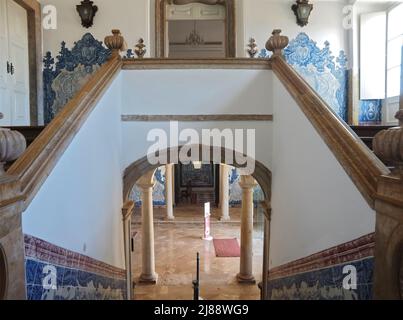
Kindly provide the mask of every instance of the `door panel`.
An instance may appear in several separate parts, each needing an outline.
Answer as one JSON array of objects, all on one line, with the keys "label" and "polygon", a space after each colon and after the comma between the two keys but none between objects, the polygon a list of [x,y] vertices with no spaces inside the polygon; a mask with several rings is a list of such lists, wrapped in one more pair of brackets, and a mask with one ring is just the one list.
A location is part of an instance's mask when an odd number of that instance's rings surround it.
[{"label": "door panel", "polygon": [[8,56],[7,25],[6,4],[6,0],[0,0],[0,112],[3,114],[4,118],[0,120],[0,126],[4,126],[11,125],[11,113],[9,97],[8,90],[8,83],[7,64]]},{"label": "door panel", "polygon": [[28,38],[27,11],[12,0],[6,0],[7,4],[8,26],[9,30],[8,35],[9,59],[14,68],[13,73],[10,77],[11,81],[9,85],[12,105],[11,106],[11,111],[12,125],[30,125],[29,85],[29,75],[28,52]]}]

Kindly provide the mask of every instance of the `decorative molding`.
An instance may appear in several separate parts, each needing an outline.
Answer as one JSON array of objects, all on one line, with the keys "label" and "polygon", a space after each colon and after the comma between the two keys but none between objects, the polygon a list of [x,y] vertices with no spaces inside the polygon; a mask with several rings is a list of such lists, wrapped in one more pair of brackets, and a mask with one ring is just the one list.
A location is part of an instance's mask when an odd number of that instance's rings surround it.
[{"label": "decorative molding", "polygon": [[[226,57],[236,57],[236,23],[235,0],[219,0],[221,1],[207,0],[179,0],[175,3],[187,3],[200,2],[206,4],[221,4],[225,6],[226,10]],[[172,0],[155,0],[155,57],[162,58],[166,57],[166,25],[167,16],[166,15],[166,5],[173,4]]]},{"label": "decorative molding", "polygon": [[196,0],[198,1],[192,0],[167,0],[168,5],[169,4],[180,5],[184,5],[197,2],[197,3],[201,3],[207,5],[225,5],[226,0]]},{"label": "decorative molding", "polygon": [[272,280],[292,276],[298,274],[326,268],[333,266],[374,256],[375,240],[375,234],[372,233],[359,238],[322,251],[309,256],[274,268],[269,271],[269,280]]},{"label": "decorative molding", "polygon": [[[45,123],[49,123],[60,110],[60,104],[55,110],[54,101],[59,94],[59,101],[63,104],[67,103],[78,91],[82,86],[83,82],[79,81],[82,78],[93,73],[97,66],[103,65],[111,56],[111,51],[103,46],[101,41],[96,40],[90,33],[86,33],[81,40],[74,43],[74,47],[70,50],[66,47],[64,40],[61,44],[60,54],[56,57],[57,63],[52,56],[51,52],[47,52],[43,60],[44,64],[43,76],[44,84],[44,95]],[[59,85],[54,83],[57,78]]]},{"label": "decorative molding", "polygon": [[270,70],[271,68],[270,62],[266,59],[235,58],[219,59],[164,59],[147,58],[143,59],[124,59],[122,70],[142,70],[165,69],[247,69]]},{"label": "decorative molding", "polygon": [[271,59],[273,71],[300,107],[308,119],[335,156],[346,172],[350,177],[371,208],[374,208],[374,203],[377,192],[378,182],[379,177],[390,173],[389,169],[378,159],[352,131],[331,109],[295,70],[280,56],[276,56]]},{"label": "decorative molding", "polygon": [[42,111],[44,106],[43,103],[43,94],[44,90],[43,85],[43,77],[41,68],[42,62],[42,17],[41,6],[39,2],[35,0],[13,0],[18,4],[24,8],[27,12],[28,20],[28,45],[29,51],[28,55],[29,63],[29,76],[30,98],[30,113],[31,125],[39,125],[43,120],[43,116]]},{"label": "decorative molding", "polygon": [[273,121],[273,115],[267,115],[247,114],[243,115],[239,114],[235,115],[227,114],[229,115],[219,115],[213,114],[215,115],[122,115],[122,122],[163,122],[170,121],[193,122],[197,122],[220,121]]}]

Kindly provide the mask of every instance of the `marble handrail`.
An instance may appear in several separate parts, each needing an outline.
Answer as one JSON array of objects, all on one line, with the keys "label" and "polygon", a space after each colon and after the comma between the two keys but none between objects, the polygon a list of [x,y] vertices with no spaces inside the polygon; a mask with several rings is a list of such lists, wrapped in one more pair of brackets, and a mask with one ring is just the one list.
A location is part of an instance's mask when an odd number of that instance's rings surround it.
[{"label": "marble handrail", "polygon": [[103,65],[97,73],[93,75],[90,79],[72,100],[68,102],[61,112],[53,120],[9,169],[7,174],[18,179],[21,184],[22,194],[24,199],[23,210],[27,208],[32,200],[67,148],[95,106],[121,69],[122,62],[120,56],[114,55],[108,62]]},{"label": "marble handrail", "polygon": [[314,90],[309,85],[285,60],[281,54],[274,54],[271,60],[272,70],[294,99],[308,119],[332,152],[368,203],[371,208],[374,208],[379,178],[390,173],[389,169],[373,153],[349,127],[349,126],[340,119]]}]

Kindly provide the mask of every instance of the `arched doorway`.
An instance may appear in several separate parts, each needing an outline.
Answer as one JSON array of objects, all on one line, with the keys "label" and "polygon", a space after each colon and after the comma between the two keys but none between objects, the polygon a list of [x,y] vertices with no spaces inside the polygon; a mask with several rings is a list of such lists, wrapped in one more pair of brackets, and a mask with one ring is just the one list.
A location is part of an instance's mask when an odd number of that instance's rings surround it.
[{"label": "arched doorway", "polygon": [[225,7],[225,20],[224,18],[225,26],[225,58],[236,57],[236,23],[235,0],[155,0],[155,56],[158,58],[164,58],[168,57],[169,40],[168,39],[168,27],[167,6],[170,5],[188,5],[194,3],[198,3],[208,5],[217,5]]},{"label": "arched doorway", "polygon": [[[157,164],[153,165],[149,163],[147,155],[134,162],[125,169],[123,180],[124,188],[123,192],[124,202],[129,201],[129,196],[131,191],[138,180],[141,177],[150,171],[158,168],[161,164]],[[270,204],[271,200],[271,171],[263,164],[257,160],[248,158],[248,161],[255,161],[255,169],[252,175],[262,188],[265,198],[265,203]],[[217,152],[221,152],[221,163],[233,166],[237,168],[241,168],[245,165],[236,162],[240,154],[234,150],[229,150],[223,147],[210,147],[210,153],[211,157],[208,161],[214,162],[212,155]],[[174,163],[169,159],[172,149],[176,150],[180,152],[183,146],[175,148],[169,148],[160,152],[160,154],[167,154],[168,163]],[[198,144],[200,158],[195,160],[202,161],[203,149],[207,147]],[[190,149],[192,146],[185,146]],[[245,154],[241,156],[245,159]]]},{"label": "arched doorway", "polygon": [[[259,261],[259,274],[262,269],[262,289],[266,288],[267,274],[267,270],[269,231],[271,231],[267,227],[267,221],[269,221],[271,192],[271,173],[269,169],[261,163],[255,160],[255,171],[251,176],[256,180],[264,194],[264,199],[255,210],[260,212],[263,222],[261,226],[261,232],[262,236],[260,249],[261,251],[261,258]],[[149,163],[147,156],[145,156],[132,164],[125,170],[124,179],[124,202],[130,201],[130,193],[136,183],[146,177],[148,182],[156,170],[162,164],[154,165]],[[237,156],[237,152],[223,148],[211,147],[210,152],[211,157],[210,162],[216,164],[225,164],[237,168],[242,168],[242,166],[236,163],[227,163],[226,158],[233,159],[240,159]],[[196,235],[202,231],[200,225],[199,228],[193,235],[184,234],[189,231],[180,227],[175,230],[184,233],[179,235],[179,237],[196,240],[200,242],[201,238]],[[173,243],[177,242],[176,234],[166,233],[164,235],[159,243],[164,245],[168,242]],[[180,259],[183,265],[188,261],[195,262],[187,255],[186,260],[184,256],[174,262],[170,261],[168,265],[176,264]],[[218,149],[222,155],[220,163],[214,162],[213,154],[217,154]],[[204,249],[199,247],[197,243],[192,244],[191,241],[187,242],[185,241],[182,245],[190,245],[195,250]],[[160,154],[166,154],[168,158],[168,164],[170,163],[170,159],[168,155],[170,155],[172,148],[166,150],[160,151]],[[163,250],[170,250],[173,252],[182,251],[177,248],[168,247]],[[217,234],[224,236],[231,235],[231,229],[228,234],[220,230]],[[141,184],[149,189],[150,183],[141,182]],[[182,147],[174,148],[175,151],[181,152]],[[198,161],[202,161],[202,152],[198,152],[200,157]],[[229,272],[232,272],[235,279],[235,273],[233,269]],[[232,230],[232,232],[238,228],[240,228],[235,226]],[[138,246],[138,250],[142,250],[142,246]],[[199,145],[200,150],[203,150],[203,146]],[[153,203],[149,199],[148,204]],[[156,242],[158,242],[158,236],[156,236]],[[239,221],[242,227],[244,224]],[[247,294],[248,290],[245,290],[245,294]],[[208,161],[205,157],[204,162]],[[171,241],[165,241],[170,238]],[[264,298],[264,289],[262,295]],[[162,252],[159,248],[157,251]],[[194,159],[195,163],[198,159]],[[198,221],[199,225],[202,221]],[[182,277],[179,281],[183,281]],[[187,281],[187,283],[191,283],[191,281]],[[252,280],[249,284],[253,283]],[[154,233],[153,229],[151,232]],[[154,235],[152,237],[154,240]]]}]

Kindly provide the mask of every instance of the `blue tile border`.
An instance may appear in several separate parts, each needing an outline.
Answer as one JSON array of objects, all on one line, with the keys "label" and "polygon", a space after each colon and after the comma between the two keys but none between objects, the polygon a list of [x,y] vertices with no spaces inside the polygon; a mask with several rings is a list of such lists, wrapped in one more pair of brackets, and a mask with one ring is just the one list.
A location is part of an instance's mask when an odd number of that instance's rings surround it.
[{"label": "blue tile border", "polygon": [[126,292],[126,280],[122,279],[111,278],[93,273],[85,271],[52,265],[56,270],[56,283],[57,289],[48,289],[44,288],[43,281],[46,275],[43,273],[44,267],[50,265],[39,261],[26,258],[27,298],[30,300],[123,300],[127,299]]},{"label": "blue tile border", "polygon": [[[361,260],[349,262],[344,264],[294,275],[269,281],[268,288],[269,298],[276,300],[354,300],[371,300],[373,294],[372,290],[374,261],[373,257],[369,257]],[[346,275],[343,275],[343,268],[348,265],[353,265],[357,271],[357,290],[347,290],[343,289],[343,280]]]}]

